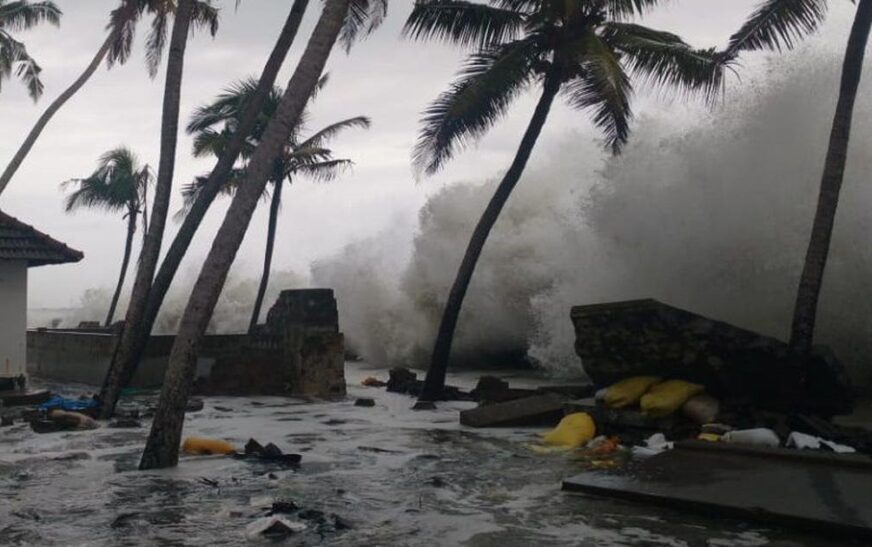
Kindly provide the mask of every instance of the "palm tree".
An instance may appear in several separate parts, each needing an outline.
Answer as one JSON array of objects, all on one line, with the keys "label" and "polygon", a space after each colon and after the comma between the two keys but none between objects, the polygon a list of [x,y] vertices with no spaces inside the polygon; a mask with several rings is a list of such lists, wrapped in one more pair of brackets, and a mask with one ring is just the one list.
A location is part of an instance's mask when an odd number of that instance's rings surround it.
[{"label": "palm tree", "polygon": [[105,321],[105,326],[111,326],[126,274],[132,251],[133,241],[136,230],[138,217],[142,212],[144,223],[148,187],[154,178],[148,165],[140,165],[136,155],[127,147],[120,147],[107,152],[100,157],[97,169],[89,176],[85,178],[68,180],[61,185],[65,187],[76,186],[75,190],[68,195],[65,201],[65,211],[70,212],[81,208],[98,209],[114,213],[123,211],[123,218],[127,218],[127,233],[120,274]]},{"label": "palm tree", "polygon": [[[351,166],[351,160],[334,158],[332,150],[324,147],[325,142],[347,128],[358,127],[369,128],[370,119],[360,116],[347,119],[331,124],[304,140],[299,139],[298,128],[290,135],[268,181],[272,189],[264,192],[264,199],[270,199],[270,207],[263,270],[249,325],[249,333],[253,333],[260,317],[263,301],[268,284],[275,241],[283,184],[286,179],[289,184],[299,175],[307,176],[317,181],[329,181],[334,179],[342,169]],[[258,79],[251,78],[237,83],[226,90],[211,103],[196,110],[187,128],[188,133],[195,135],[194,146],[194,156],[199,157],[214,155],[220,158],[239,124],[241,116],[257,89]],[[260,141],[269,121],[275,114],[283,93],[282,88],[274,87],[267,99],[257,124],[244,145],[241,155],[244,163],[234,171],[221,192],[232,196],[245,176],[245,159],[250,158]],[[207,177],[200,177],[183,189],[186,209],[192,205],[205,185]],[[326,84],[326,74],[319,84],[319,90]],[[305,112],[302,119],[307,117]]]},{"label": "palm tree", "polygon": [[[859,0],[857,9],[845,52],[839,94],[822,175],[817,206],[794,307],[789,345],[802,364],[812,350],[818,303],[846,165],[855,102],[862,74],[862,70],[872,22],[872,0]],[[817,29],[826,14],[827,0],[766,0],[731,39],[728,53],[735,55],[744,50],[777,50],[792,48],[797,40]]]},{"label": "palm tree", "polygon": [[541,85],[541,95],[514,159],[473,232],[444,309],[421,399],[429,401],[441,399],[453,337],[462,304],[477,262],[489,234],[526,165],[555,98],[561,93],[571,107],[591,111],[594,123],[601,129],[612,152],[618,153],[627,140],[631,116],[630,101],[632,93],[631,76],[639,77],[643,82],[713,99],[722,87],[728,59],[714,50],[694,50],[676,35],[628,22],[660,4],[662,0],[492,0],[486,5],[457,0],[417,0],[403,32],[413,39],[438,39],[474,48],[455,82],[425,110],[422,132],[414,151],[414,163],[428,175],[437,171],[467,142],[479,138],[502,117],[516,97],[534,85]]},{"label": "palm tree", "polygon": [[[105,58],[109,68],[116,64],[123,64],[129,59],[137,24],[145,14],[153,14],[152,28],[146,40],[146,58],[149,75],[153,78],[157,73],[165,46],[168,21],[176,9],[176,0],[120,0],[119,6],[111,12],[107,37],[89,64],[80,76],[47,107],[27,136],[0,177],[0,195],[4,191],[40,135],[51,119],[63,105],[79,91],[95,72]],[[207,27],[214,37],[218,27],[218,10],[211,5],[211,0],[197,0],[193,15],[193,24],[199,27]],[[33,5],[49,5],[53,6],[52,2],[42,2]],[[26,2],[12,2],[7,5],[26,4]],[[5,47],[0,43],[0,51],[6,51]],[[4,3],[0,0],[0,12]],[[39,68],[34,64],[37,76]],[[0,39],[4,36],[0,28]],[[41,93],[42,84],[37,87]]]},{"label": "palm tree", "polygon": [[165,296],[195,234],[212,202],[232,170],[246,138],[255,125],[263,105],[293,42],[308,4],[308,0],[294,0],[289,14],[271,53],[262,71],[257,91],[243,114],[236,132],[210,174],[198,198],[191,206],[170,246],[147,294],[142,308],[135,314],[128,313],[121,336],[100,392],[101,417],[107,419],[111,417],[121,391],[130,381],[141,358]]},{"label": "palm tree", "polygon": [[[322,12],[299,62],[286,88],[275,114],[268,124],[258,145],[247,162],[245,179],[234,194],[231,204],[204,262],[179,325],[154,419],[140,464],[140,469],[171,467],[177,464],[186,403],[196,368],[197,348],[211,317],[229,271],[256,207],[272,174],[275,161],[279,158],[318,83],[334,45],[347,23],[359,29],[366,19],[353,17],[350,0],[325,0]],[[354,0],[355,5],[366,3],[369,17],[383,13],[381,1]]]},{"label": "palm tree", "polygon": [[47,22],[59,27],[62,12],[52,1],[32,2],[25,0],[10,1],[6,0],[0,0],[0,84],[14,73],[27,86],[30,97],[35,101],[42,95],[44,86],[39,77],[41,69],[35,60],[28,54],[25,44],[15,39],[10,32],[30,29],[41,23]]}]

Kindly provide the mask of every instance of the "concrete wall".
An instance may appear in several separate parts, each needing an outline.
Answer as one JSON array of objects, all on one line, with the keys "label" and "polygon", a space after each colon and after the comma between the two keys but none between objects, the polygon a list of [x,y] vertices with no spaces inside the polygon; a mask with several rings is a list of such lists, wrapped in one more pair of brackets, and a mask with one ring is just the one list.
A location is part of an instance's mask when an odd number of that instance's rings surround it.
[{"label": "concrete wall", "polygon": [[25,336],[27,312],[27,265],[25,261],[0,260],[0,377],[14,377],[26,373],[26,340]]},{"label": "concrete wall", "polygon": [[[54,330],[38,329],[27,331],[27,345],[28,351],[27,368],[30,374],[38,377],[57,381],[101,385],[109,366],[117,335],[101,332],[87,332],[72,330]],[[170,335],[152,336],[146,349],[145,357],[132,380],[131,387],[154,387],[162,383],[174,337]],[[248,339],[247,335],[214,335],[205,337],[198,361],[197,376],[209,376],[217,355],[242,348]]]}]

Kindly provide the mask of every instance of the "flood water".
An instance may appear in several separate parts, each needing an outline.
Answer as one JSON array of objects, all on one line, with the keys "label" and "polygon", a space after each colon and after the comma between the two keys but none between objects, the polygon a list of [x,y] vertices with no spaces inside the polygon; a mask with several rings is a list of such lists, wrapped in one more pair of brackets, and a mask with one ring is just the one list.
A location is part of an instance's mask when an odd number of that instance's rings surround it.
[{"label": "flood water", "polygon": [[[781,545],[832,545],[826,541],[804,539],[738,521],[687,515],[666,510],[562,493],[560,480],[581,471],[578,462],[564,454],[538,454],[527,448],[536,438],[537,429],[472,430],[458,425],[458,411],[472,403],[442,403],[436,412],[411,412],[412,398],[360,385],[362,378],[372,375],[386,379],[386,371],[348,363],[349,398],[345,401],[312,403],[275,397],[236,398],[209,397],[203,410],[187,416],[184,435],[223,438],[241,447],[251,437],[303,455],[300,469],[284,469],[219,456],[183,457],[178,468],[153,472],[136,471],[148,424],[139,429],[107,429],[37,435],[25,423],[0,429],[0,545],[237,545],[247,543],[245,527],[264,515],[274,500],[292,500],[311,515],[317,510],[327,517],[324,523],[290,514],[287,519],[307,524],[306,530],[283,541],[289,545],[467,545],[471,546],[580,545],[757,546],[787,541]],[[353,406],[356,397],[375,398],[375,408]],[[450,381],[468,387],[477,374],[467,373]],[[87,389],[83,386],[64,386],[71,396]]]}]

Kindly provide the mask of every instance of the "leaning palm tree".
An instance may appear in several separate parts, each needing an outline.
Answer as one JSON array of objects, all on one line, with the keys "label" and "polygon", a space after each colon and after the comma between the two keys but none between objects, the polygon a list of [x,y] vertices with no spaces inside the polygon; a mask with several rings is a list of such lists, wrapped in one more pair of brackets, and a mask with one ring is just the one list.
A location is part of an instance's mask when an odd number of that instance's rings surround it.
[{"label": "leaning palm tree", "polygon": [[[843,63],[839,93],[820,185],[818,201],[810,238],[795,301],[789,345],[802,364],[812,350],[819,297],[828,255],[847,158],[855,102],[861,80],[863,64],[872,24],[872,0],[859,0],[852,28],[849,36]],[[768,0],[761,4],[739,31],[731,39],[728,51],[733,56],[744,50],[773,50],[790,49],[801,38],[817,29],[826,14],[827,0]]]},{"label": "leaning palm tree", "polygon": [[[267,125],[262,138],[246,165],[245,179],[236,192],[200,271],[183,314],[170,356],[167,371],[145,449],[140,462],[140,470],[176,466],[184,419],[184,410],[196,369],[197,349],[209,322],[229,271],[257,205],[269,180],[275,160],[281,157],[284,146],[300,119],[312,94],[316,89],[327,61],[343,29],[351,25],[360,30],[367,19],[373,21],[383,13],[384,0],[326,0],[312,34],[287,86],[274,116]],[[366,4],[366,17],[356,17],[351,7]]]},{"label": "leaning palm tree", "polygon": [[[62,106],[79,91],[96,71],[105,59],[109,68],[116,64],[123,64],[129,59],[137,25],[144,15],[149,14],[153,16],[151,30],[146,40],[146,59],[148,72],[151,77],[156,76],[165,46],[169,19],[176,12],[177,0],[120,0],[119,6],[111,12],[107,36],[91,61],[80,76],[50,104],[37,121],[0,177],[0,194],[4,191],[45,127]],[[195,4],[192,19],[194,26],[207,27],[213,36],[218,30],[218,10],[211,5],[211,0],[198,0]],[[11,8],[18,4],[28,4],[24,2],[12,2],[7,4]],[[52,2],[41,2],[37,5],[52,5]],[[7,51],[6,47],[0,43],[0,51]],[[37,76],[40,69],[34,63]],[[42,85],[38,83],[38,91],[42,91]],[[4,9],[0,1],[0,12]],[[3,34],[0,27],[0,41]]]},{"label": "leaning palm tree", "polygon": [[689,94],[699,94],[710,100],[720,93],[728,60],[714,50],[694,50],[676,35],[628,22],[660,4],[662,0],[492,0],[486,5],[457,0],[418,0],[406,23],[404,33],[413,39],[438,39],[474,48],[457,80],[425,110],[421,135],[414,151],[414,163],[428,175],[437,172],[464,144],[480,137],[505,114],[513,100],[530,87],[541,86],[540,98],[513,161],[474,230],[445,305],[421,399],[431,401],[442,397],[451,347],[462,304],[480,254],[501,211],[522,174],[556,97],[561,94],[572,108],[591,111],[594,123],[604,134],[609,149],[617,154],[628,139],[631,116],[632,75],[643,82]]},{"label": "leaning palm tree", "polygon": [[25,44],[15,39],[10,33],[30,29],[41,23],[47,22],[59,27],[62,12],[52,1],[32,2],[25,0],[10,1],[6,0],[0,0],[0,83],[14,74],[27,86],[30,97],[35,101],[42,95],[44,87],[40,79],[41,68],[27,51]]},{"label": "leaning palm tree", "polygon": [[231,174],[246,138],[256,124],[261,109],[295,38],[309,0],[294,0],[279,36],[262,70],[257,90],[242,116],[234,136],[229,142],[223,154],[211,171],[198,198],[190,208],[166,253],[146,293],[139,295],[139,300],[132,304],[125,319],[125,324],[105,378],[99,397],[101,404],[100,416],[107,419],[111,417],[121,391],[133,376],[142,356],[153,326],[171,283],[194,237],[212,202],[219,192],[226,178]]},{"label": "leaning palm tree", "polygon": [[[356,127],[369,128],[370,120],[366,117],[360,116],[342,120],[329,125],[304,140],[300,140],[298,135],[301,124],[289,136],[269,178],[271,189],[264,189],[264,199],[268,199],[270,203],[263,269],[247,332],[253,333],[259,320],[266,290],[268,286],[277,229],[284,180],[291,184],[297,176],[304,176],[321,182],[333,180],[343,169],[352,165],[351,160],[334,158],[332,150],[324,147],[327,141],[346,129]],[[258,80],[251,78],[235,84],[227,89],[211,103],[197,109],[186,130],[194,136],[194,157],[213,156],[220,158],[224,153],[238,126],[242,115],[257,90]],[[241,153],[242,163],[231,175],[221,191],[231,197],[245,177],[245,163],[259,143],[269,121],[275,114],[283,93],[281,88],[275,86],[267,98],[257,124],[246,140]],[[207,182],[207,177],[199,177],[183,189],[186,210],[195,202]],[[326,74],[318,85],[320,90],[326,82]]]},{"label": "leaning palm tree", "polygon": [[62,187],[76,187],[65,199],[65,211],[70,212],[81,208],[96,209],[116,213],[122,213],[127,222],[127,233],[120,273],[105,321],[106,327],[111,325],[125,279],[132,251],[138,216],[142,214],[145,223],[148,188],[153,179],[149,166],[140,164],[135,154],[125,146],[107,152],[100,157],[97,169],[86,178],[71,179],[63,183]]}]

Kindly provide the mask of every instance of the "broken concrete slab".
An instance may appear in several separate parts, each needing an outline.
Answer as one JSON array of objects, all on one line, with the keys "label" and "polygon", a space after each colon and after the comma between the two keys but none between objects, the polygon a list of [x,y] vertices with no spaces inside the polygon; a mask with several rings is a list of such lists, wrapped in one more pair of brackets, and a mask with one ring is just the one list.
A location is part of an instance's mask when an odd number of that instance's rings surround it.
[{"label": "broken concrete slab", "polygon": [[779,340],[709,318],[650,299],[572,307],[571,315],[576,334],[575,349],[588,376],[598,385],[605,386],[631,376],[657,375],[667,378],[677,378],[705,385],[709,393],[726,403],[746,402],[760,408],[782,411],[802,409],[815,414],[832,415],[851,411],[851,384],[840,364],[827,348],[817,347],[809,360],[803,364],[792,355],[787,344]]},{"label": "broken concrete slab", "polygon": [[563,398],[553,394],[544,394],[531,397],[483,406],[472,409],[461,411],[460,416],[460,424],[472,427],[516,427],[549,425],[555,425],[565,415]]},{"label": "broken concrete slab", "polygon": [[856,457],[828,455],[781,449],[739,448],[713,443],[676,443],[675,449],[652,457],[623,472],[597,471],[579,475],[563,481],[563,490],[654,504],[684,510],[752,520],[859,538],[872,538],[872,465],[856,463]]}]

